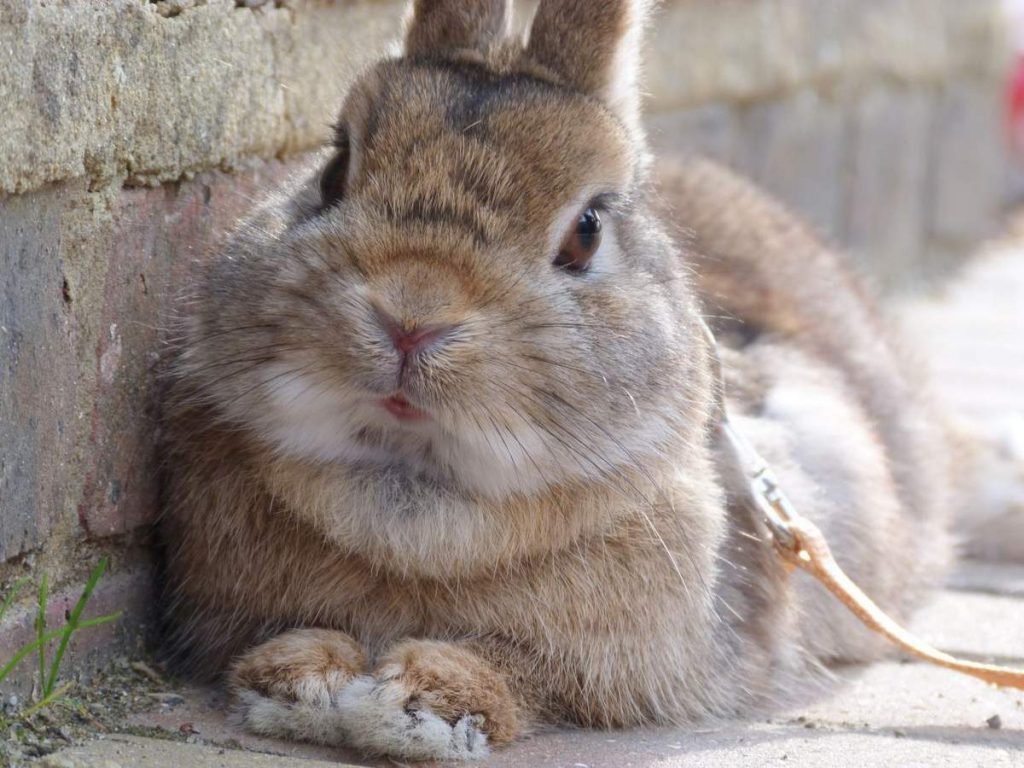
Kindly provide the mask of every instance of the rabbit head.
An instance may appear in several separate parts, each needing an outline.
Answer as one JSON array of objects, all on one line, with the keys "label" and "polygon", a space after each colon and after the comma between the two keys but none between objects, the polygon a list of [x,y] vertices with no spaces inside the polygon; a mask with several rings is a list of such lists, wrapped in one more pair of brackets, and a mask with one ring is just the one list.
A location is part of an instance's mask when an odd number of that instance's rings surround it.
[{"label": "rabbit head", "polygon": [[647,208],[645,177],[647,158],[638,118],[638,42],[647,3],[636,0],[542,0],[526,41],[509,39],[509,4],[500,0],[420,0],[412,5],[402,56],[381,61],[354,84],[340,112],[331,147],[310,177],[254,215],[212,267],[184,366],[220,416],[281,454],[302,460],[386,465],[491,498],[602,478],[659,461],[700,440],[708,412],[710,381],[698,312],[682,258]]}]

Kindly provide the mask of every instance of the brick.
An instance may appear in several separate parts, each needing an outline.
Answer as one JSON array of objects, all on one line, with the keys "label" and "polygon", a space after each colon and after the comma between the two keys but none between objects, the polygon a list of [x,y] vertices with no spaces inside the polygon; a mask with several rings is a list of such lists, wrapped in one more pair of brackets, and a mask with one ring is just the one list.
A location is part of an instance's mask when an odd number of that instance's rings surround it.
[{"label": "brick", "polygon": [[1000,25],[1000,4],[994,0],[965,3],[951,0],[718,0],[668,3],[658,15],[648,49],[650,104],[659,110],[726,100],[752,101],[773,97],[808,85],[819,89],[867,85],[882,80],[907,84],[932,84],[966,73],[984,74],[990,79],[1005,71],[1006,48]]},{"label": "brick", "polygon": [[917,90],[876,88],[865,95],[855,107],[850,164],[848,168],[843,238],[869,273],[881,283],[890,287],[908,279],[914,272],[923,247],[928,161],[927,149],[931,123],[932,103],[928,94]]},{"label": "brick", "polygon": [[658,154],[699,154],[712,158],[728,165],[735,165],[740,149],[739,121],[734,108],[727,104],[712,104],[701,107],[654,114],[647,121],[648,133],[652,150]]},{"label": "brick", "polygon": [[810,90],[804,90],[789,98],[759,102],[745,109],[722,104],[658,113],[649,118],[647,123],[652,150],[658,154],[697,153],[722,162],[748,175],[768,191],[778,196],[830,237],[838,234],[842,215],[842,178],[846,160],[847,122],[844,107]]},{"label": "brick", "polygon": [[649,104],[655,109],[689,106],[724,100],[748,99],[779,91],[810,77],[803,54],[801,8],[806,2],[746,2],[742,0],[722,0],[714,3],[696,2],[669,4],[659,14],[648,45],[647,87],[650,93]]},{"label": "brick", "polygon": [[947,45],[953,70],[962,75],[989,81],[1001,81],[1006,75],[1013,52],[1012,30],[1008,28],[1005,3],[995,2],[965,2],[961,0],[940,0],[945,5]]},{"label": "brick", "polygon": [[68,335],[73,332],[62,298],[59,247],[60,206],[53,196],[13,199],[0,208],[0,563],[42,539],[51,525],[46,512],[59,505],[60,493],[54,484],[39,481],[59,471],[60,457],[69,451],[74,422],[74,368],[60,365],[62,357],[68,353]]},{"label": "brick", "polygon": [[162,328],[168,326],[179,299],[196,264],[251,205],[251,200],[289,175],[297,165],[258,164],[248,172],[234,176],[218,172],[206,174],[193,181],[155,189],[138,188],[123,191],[111,202],[110,250],[106,268],[95,353],[91,359],[96,386],[88,454],[94,458],[86,463],[78,517],[89,536],[97,537],[126,532],[152,520],[157,502],[155,438],[157,434],[154,371]]},{"label": "brick", "polygon": [[[102,668],[118,654],[127,653],[141,654],[146,641],[143,628],[153,624],[155,618],[151,569],[144,565],[136,565],[122,569],[114,559],[116,571],[103,576],[88,604],[82,618],[92,618],[122,612],[122,617],[117,621],[83,630],[75,635],[70,644],[61,667],[61,675],[65,679],[78,674],[87,678],[90,671]],[[29,602],[24,607],[12,609],[0,625],[0,664],[5,664],[17,650],[35,638],[34,622],[38,612],[32,602],[34,586],[27,588]],[[84,577],[72,586],[51,590],[46,617],[48,629],[58,629],[64,624],[66,612],[72,609],[79,598],[84,581]],[[0,685],[0,692],[7,695],[14,693],[21,695],[23,701],[32,690],[37,668],[36,654],[31,654]]]},{"label": "brick", "polygon": [[156,505],[154,367],[161,332],[192,269],[260,193],[303,164],[259,163],[243,174],[211,172],[181,184],[90,192],[79,181],[12,198],[0,211],[0,249],[5,267],[0,273],[5,300],[0,307],[3,341],[0,368],[7,386],[0,387],[0,463],[4,495],[0,496],[0,561],[45,544],[48,536],[63,541],[127,533],[153,519]]},{"label": "brick", "polygon": [[399,29],[403,2],[316,3],[293,0],[252,9],[237,6],[235,0],[219,0],[183,5],[182,13],[162,16],[159,5],[135,0],[76,0],[46,4],[30,0],[0,0],[0,47],[6,63],[0,81],[0,102],[19,108],[4,110],[0,135],[0,192],[23,192],[51,182],[85,176],[94,187],[122,176],[132,183],[157,183],[209,168],[232,167],[250,157],[273,157],[314,147],[324,141],[347,86],[361,66],[384,51]]},{"label": "brick", "polygon": [[[904,84],[937,82],[953,74],[951,53],[946,39],[950,31],[946,5],[940,0],[871,0],[858,3],[858,12],[850,14],[846,35],[847,43],[847,72],[854,72],[857,80],[863,82],[882,78]],[[997,4],[983,0],[980,4],[992,8]]]},{"label": "brick", "polygon": [[1007,175],[1008,153],[1003,126],[1001,94],[990,87],[968,81],[952,84],[945,88],[938,101],[930,159],[932,200],[929,235],[944,244],[957,245],[966,250],[973,244],[994,233],[1002,207],[1003,193]]},{"label": "brick", "polygon": [[813,225],[830,237],[838,236],[840,228],[847,127],[844,107],[809,90],[804,90],[784,100],[755,104],[744,112],[739,167],[765,188],[798,211]]}]

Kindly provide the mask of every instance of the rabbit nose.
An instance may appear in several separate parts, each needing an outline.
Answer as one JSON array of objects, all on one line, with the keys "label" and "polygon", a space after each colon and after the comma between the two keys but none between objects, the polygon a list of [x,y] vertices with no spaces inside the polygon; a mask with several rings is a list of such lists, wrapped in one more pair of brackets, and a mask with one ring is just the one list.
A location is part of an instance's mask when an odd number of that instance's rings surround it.
[{"label": "rabbit nose", "polygon": [[414,353],[430,346],[445,335],[451,330],[451,326],[444,325],[412,329],[408,331],[401,329],[391,331],[392,342],[397,350],[404,354]]},{"label": "rabbit nose", "polygon": [[385,312],[377,309],[376,313],[379,322],[387,332],[394,346],[401,354],[406,355],[421,351],[430,346],[451,331],[453,326],[445,324],[440,324],[407,328]]}]

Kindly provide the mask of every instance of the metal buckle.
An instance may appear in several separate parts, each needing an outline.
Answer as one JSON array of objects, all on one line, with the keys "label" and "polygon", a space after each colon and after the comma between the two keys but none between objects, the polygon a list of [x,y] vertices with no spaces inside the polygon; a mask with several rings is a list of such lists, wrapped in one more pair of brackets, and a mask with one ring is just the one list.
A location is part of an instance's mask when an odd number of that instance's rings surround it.
[{"label": "metal buckle", "polygon": [[748,481],[748,486],[754,509],[760,513],[763,523],[778,547],[791,553],[796,553],[799,546],[797,538],[787,523],[797,517],[794,507],[781,489],[779,482],[768,464],[741,432],[730,421],[724,398],[725,382],[716,339],[708,324],[702,320],[701,326],[709,347],[714,376],[717,380],[717,400],[719,427]]},{"label": "metal buckle", "polygon": [[797,547],[797,538],[793,533],[788,523],[796,514],[793,506],[781,488],[778,479],[768,464],[741,432],[733,425],[723,409],[719,426],[748,482],[751,499],[755,508],[761,515],[761,521],[768,530],[777,546],[785,550],[795,551]]}]

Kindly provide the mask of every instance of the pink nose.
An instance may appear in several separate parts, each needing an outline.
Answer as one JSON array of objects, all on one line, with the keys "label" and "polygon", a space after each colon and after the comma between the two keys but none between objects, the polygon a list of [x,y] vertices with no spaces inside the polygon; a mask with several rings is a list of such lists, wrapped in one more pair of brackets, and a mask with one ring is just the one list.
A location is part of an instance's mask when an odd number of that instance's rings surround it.
[{"label": "pink nose", "polygon": [[404,355],[421,351],[440,339],[452,329],[452,325],[436,325],[417,327],[407,329],[403,327],[387,313],[378,310],[377,315],[381,324],[388,333],[395,348]]},{"label": "pink nose", "polygon": [[443,336],[450,330],[450,326],[434,326],[430,327],[418,328],[407,331],[403,329],[391,330],[390,334],[394,345],[397,350],[404,354],[412,353],[428,347]]}]

